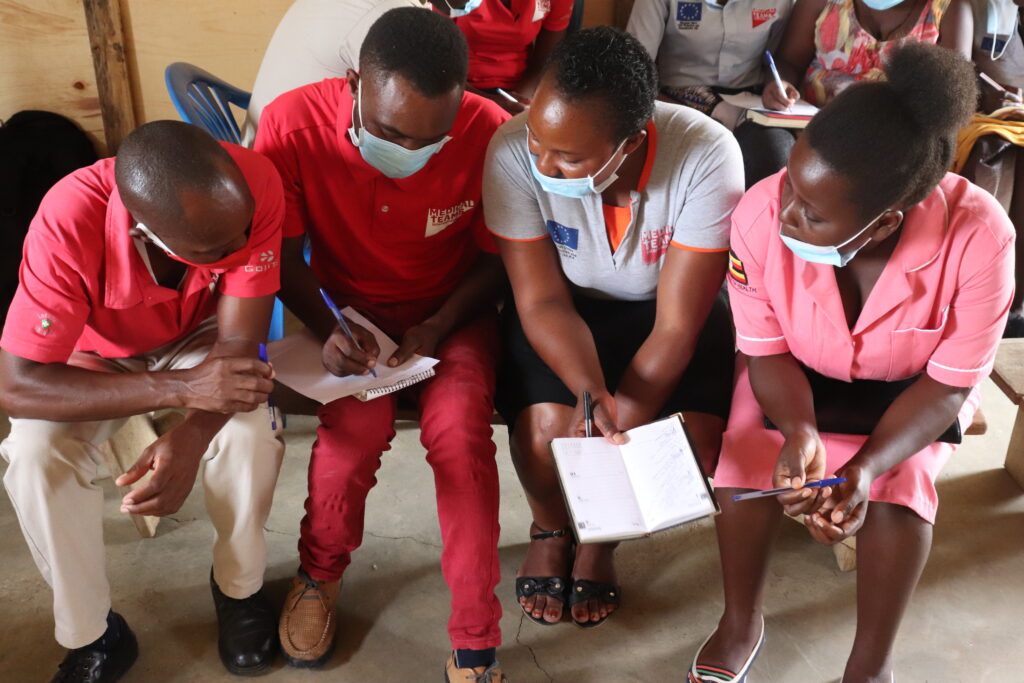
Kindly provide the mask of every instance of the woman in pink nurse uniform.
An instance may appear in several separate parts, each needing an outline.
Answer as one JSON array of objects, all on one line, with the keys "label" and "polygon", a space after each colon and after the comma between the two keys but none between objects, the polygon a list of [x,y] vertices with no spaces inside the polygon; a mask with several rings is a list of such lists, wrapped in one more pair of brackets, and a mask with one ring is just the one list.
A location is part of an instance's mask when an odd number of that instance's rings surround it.
[{"label": "woman in pink nurse uniform", "polygon": [[[726,606],[717,628],[694,657],[690,682],[743,681],[764,641],[763,588],[770,547],[783,512],[805,515],[805,523],[813,538],[830,545],[857,533],[857,631],[843,677],[845,683],[893,680],[892,649],[899,624],[927,558],[938,501],[934,481],[954,449],[956,422],[968,426],[978,401],[977,385],[989,374],[1013,294],[1013,227],[996,201],[981,189],[946,171],[954,150],[953,134],[969,119],[976,94],[971,64],[950,50],[918,44],[901,48],[886,66],[888,81],[852,85],[817,115],[791,152],[788,168],[751,188],[733,214],[728,281],[740,355],[737,385],[714,484],[723,510],[717,521]],[[876,392],[839,415],[845,419],[878,408],[868,429],[831,434],[822,406],[858,386]],[[779,497],[733,502],[733,494],[785,485],[796,489]],[[801,483],[834,475],[847,479],[835,487],[799,489]],[[876,395],[891,387],[903,387],[887,400]]]}]

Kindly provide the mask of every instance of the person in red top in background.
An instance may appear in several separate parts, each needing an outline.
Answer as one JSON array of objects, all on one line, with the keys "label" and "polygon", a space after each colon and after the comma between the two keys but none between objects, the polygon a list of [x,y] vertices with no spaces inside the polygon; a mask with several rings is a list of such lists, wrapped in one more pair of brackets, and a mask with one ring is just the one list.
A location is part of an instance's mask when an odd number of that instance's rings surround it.
[{"label": "person in red top in background", "polygon": [[[439,358],[435,377],[404,391],[418,401],[422,441],[433,469],[443,544],[442,568],[453,597],[448,631],[454,652],[445,666],[450,683],[505,681],[495,659],[501,608],[494,591],[498,580],[498,480],[491,426],[497,342],[495,302],[504,282],[504,272],[483,221],[481,182],[483,159],[492,133],[509,116],[492,102],[464,91],[468,57],[463,35],[445,16],[408,7],[386,12],[370,30],[360,50],[360,73],[350,70],[346,79],[330,79],[286,93],[264,110],[254,148],[275,162],[285,183],[286,215],[282,300],[323,343],[323,365],[335,375],[364,374],[379,363],[396,366],[416,353]],[[381,458],[394,435],[395,393],[364,402],[350,396],[323,405],[309,469],[309,488],[299,545],[301,566],[284,606],[279,631],[287,662],[299,667],[315,667],[329,659],[336,636],[335,603],[342,575],[362,538],[365,502]],[[321,285],[340,306],[351,305],[401,343],[392,358],[380,357],[375,339],[364,327],[350,325],[359,347],[349,341],[318,294]],[[309,267],[302,256],[305,235],[312,246]]]},{"label": "person in red top in background", "polygon": [[[513,114],[520,112],[528,105],[539,82],[541,69],[554,48],[566,34],[573,10],[573,0],[468,0],[461,9],[455,1],[449,5],[448,13],[465,36],[469,47],[469,61],[468,82],[470,91],[491,99]],[[498,92],[499,88],[511,94],[516,101],[512,101]],[[443,0],[433,3],[436,9],[444,4]]]},{"label": "person in red top in background", "polygon": [[132,467],[115,482],[128,487],[151,471],[150,478],[122,498],[121,513],[164,516],[176,513],[192,489],[201,461],[207,510],[215,531],[211,584],[219,625],[219,653],[231,673],[254,674],[267,670],[277,649],[274,614],[261,591],[266,560],[264,532],[284,447],[272,429],[266,408],[254,412],[273,388],[271,367],[257,359],[258,344],[265,339],[279,280],[279,256],[284,205],[280,178],[269,161],[242,147],[218,143],[200,129],[182,122],[160,121],[141,126],[124,139],[117,156],[71,173],[47,193],[26,237],[19,285],[0,340],[0,402],[12,419],[10,436],[0,445],[0,453],[10,463],[3,480],[36,563],[54,593],[55,637],[69,652],[54,680],[64,683],[93,683],[118,680],[135,662],[138,643],[123,617],[111,610],[111,590],[105,574],[102,489],[95,483],[103,456],[98,449],[130,416],[168,408],[185,410],[184,420],[145,449]]}]

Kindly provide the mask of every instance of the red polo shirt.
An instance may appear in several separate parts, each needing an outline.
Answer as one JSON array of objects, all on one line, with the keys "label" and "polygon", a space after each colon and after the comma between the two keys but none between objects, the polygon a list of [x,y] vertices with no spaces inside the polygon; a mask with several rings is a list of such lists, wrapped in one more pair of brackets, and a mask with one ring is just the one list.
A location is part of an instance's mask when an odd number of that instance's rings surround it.
[{"label": "red polo shirt", "polygon": [[20,273],[20,285],[9,310],[0,343],[0,347],[17,356],[42,363],[66,362],[73,351],[92,351],[106,358],[123,358],[147,352],[184,337],[215,312],[219,293],[242,298],[268,296],[279,290],[279,256],[284,206],[280,180],[272,164],[249,149],[222,143],[245,176],[256,205],[249,242],[253,252],[248,265],[226,271],[190,266],[179,290],[162,287],[155,282],[128,232],[136,223],[120,200],[115,181],[113,158],[103,159],[62,179],[45,196],[26,236]]},{"label": "red polo shirt", "polygon": [[370,302],[390,303],[444,296],[452,291],[481,251],[497,252],[485,225],[481,203],[481,176],[485,153],[491,136],[508,115],[492,101],[466,93],[448,141],[420,171],[404,179],[390,179],[365,162],[346,134],[351,124],[353,100],[344,79],[329,79],[285,93],[263,110],[254,149],[273,160],[284,183],[286,210],[284,236],[295,237],[308,233],[311,245],[311,266],[319,282],[334,294],[355,296]]},{"label": "red polo shirt", "polygon": [[509,89],[516,87],[526,71],[533,43],[542,29],[554,32],[566,30],[572,16],[573,0],[508,0],[508,6],[501,0],[485,0],[481,6],[469,14],[454,20],[467,39],[470,56],[468,81],[470,85],[482,89],[502,88]]}]

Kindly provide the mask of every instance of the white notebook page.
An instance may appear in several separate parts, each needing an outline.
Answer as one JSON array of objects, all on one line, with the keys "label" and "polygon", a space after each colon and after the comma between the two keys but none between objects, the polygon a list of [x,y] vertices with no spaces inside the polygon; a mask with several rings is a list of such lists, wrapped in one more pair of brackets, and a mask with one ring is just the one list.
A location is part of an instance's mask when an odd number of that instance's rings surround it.
[{"label": "white notebook page", "polygon": [[376,369],[378,376],[362,375],[339,377],[331,374],[322,366],[322,343],[307,329],[267,345],[269,361],[273,364],[277,380],[303,395],[325,404],[337,399],[380,387],[390,386],[424,373],[438,363],[436,359],[415,355],[404,364],[396,368],[387,367],[386,362],[397,348],[397,344],[364,317],[349,307],[341,311],[347,320],[364,327],[373,333],[380,349]]},{"label": "white notebook page", "polygon": [[716,507],[707,490],[705,480],[696,462],[696,458],[685,435],[681,420],[676,416],[630,430],[628,443],[619,448],[646,526],[651,532],[714,513]]},{"label": "white notebook page", "polygon": [[646,533],[642,515],[633,493],[618,446],[608,443],[602,436],[586,439],[554,439],[552,452],[557,460],[566,498],[571,507],[578,537],[583,541],[618,538]]}]

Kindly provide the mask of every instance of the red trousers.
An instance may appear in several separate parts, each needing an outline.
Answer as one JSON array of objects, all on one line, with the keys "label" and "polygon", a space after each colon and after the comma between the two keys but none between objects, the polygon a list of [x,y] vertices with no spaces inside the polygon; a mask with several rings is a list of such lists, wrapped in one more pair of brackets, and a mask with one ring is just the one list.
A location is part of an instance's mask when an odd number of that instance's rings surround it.
[{"label": "red trousers", "polygon": [[[437,348],[436,376],[403,392],[419,402],[421,440],[433,471],[443,548],[440,565],[452,596],[448,629],[453,649],[483,649],[500,646],[501,605],[495,593],[500,571],[497,552],[499,487],[491,425],[498,342],[495,315],[486,315],[456,331]],[[306,503],[299,545],[302,568],[314,579],[325,581],[339,580],[363,537],[365,500],[376,479],[382,452],[389,450],[394,431],[396,394],[364,402],[348,397],[324,405],[319,412],[320,424],[312,450]],[[378,306],[358,302],[355,307],[396,339],[408,328],[428,317],[433,308],[428,302]]]}]

